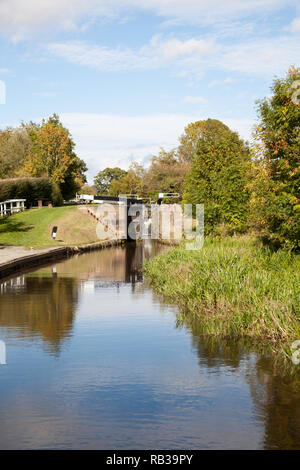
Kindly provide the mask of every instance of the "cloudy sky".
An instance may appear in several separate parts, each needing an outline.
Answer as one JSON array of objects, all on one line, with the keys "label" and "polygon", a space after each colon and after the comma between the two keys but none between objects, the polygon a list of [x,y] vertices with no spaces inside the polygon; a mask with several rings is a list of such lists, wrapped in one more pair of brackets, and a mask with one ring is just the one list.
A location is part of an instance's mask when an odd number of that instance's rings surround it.
[{"label": "cloudy sky", "polygon": [[145,162],[163,146],[168,149],[176,146],[180,135],[189,122],[210,117],[222,120],[244,138],[249,138],[256,116],[254,101],[267,95],[275,74],[282,77],[291,64],[300,66],[300,0],[67,0],[0,0],[0,103],[3,103],[3,83],[6,88],[6,104],[0,104],[0,127],[19,124],[22,119],[38,121],[54,112],[59,114],[63,122],[70,130],[77,145],[77,154],[88,162],[90,182],[97,172],[107,166],[120,166],[126,169],[132,160]]}]

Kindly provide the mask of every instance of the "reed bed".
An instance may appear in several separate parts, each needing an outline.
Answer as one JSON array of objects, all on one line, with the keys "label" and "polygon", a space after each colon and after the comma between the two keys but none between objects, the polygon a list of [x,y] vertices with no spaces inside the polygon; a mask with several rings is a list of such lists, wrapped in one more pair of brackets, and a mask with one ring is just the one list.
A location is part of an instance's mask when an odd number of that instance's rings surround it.
[{"label": "reed bed", "polygon": [[300,265],[300,256],[281,250],[275,252],[265,247],[252,236],[240,236],[221,239],[206,238],[203,249],[195,251],[186,250],[184,243],[173,250],[159,256],[146,264],[144,270],[156,292],[167,300],[178,305],[182,315],[191,315],[201,322],[201,331],[205,334],[229,337],[250,337],[256,340],[270,341],[279,345],[300,339],[300,311],[299,307]]}]

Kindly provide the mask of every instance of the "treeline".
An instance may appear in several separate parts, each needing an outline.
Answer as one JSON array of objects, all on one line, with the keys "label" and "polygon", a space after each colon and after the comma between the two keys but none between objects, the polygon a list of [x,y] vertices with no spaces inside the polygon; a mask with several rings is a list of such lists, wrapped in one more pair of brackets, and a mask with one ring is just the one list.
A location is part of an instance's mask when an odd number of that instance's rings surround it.
[{"label": "treeline", "polygon": [[94,187],[85,189],[100,194],[128,194],[133,189],[142,197],[156,199],[158,192],[178,192],[182,197],[182,203],[205,204],[205,229],[207,233],[215,234],[254,231],[258,232],[262,238],[275,246],[283,246],[289,249],[299,249],[300,231],[300,193],[299,162],[300,146],[300,69],[291,67],[284,79],[275,79],[269,97],[257,102],[259,125],[255,128],[254,143],[250,145],[239,138],[237,134],[220,121],[212,119],[196,122],[188,125],[180,139],[179,147],[169,152],[163,150],[151,159],[150,166],[146,168],[136,163],[132,164],[127,172],[119,168],[107,168],[99,172],[94,181]]},{"label": "treeline", "polygon": [[133,162],[127,172],[118,168],[107,168],[99,172],[94,181],[94,190],[99,194],[108,194],[112,195],[129,194],[133,188],[138,195],[146,199],[156,200],[159,192],[168,193],[179,193],[182,203],[205,204],[206,232],[216,232],[222,228],[230,232],[243,231],[247,222],[249,201],[248,178],[251,158],[249,146],[223,123],[213,118],[189,124],[180,138],[180,143],[179,147],[168,152],[161,150],[158,156],[152,157],[148,168]]},{"label": "treeline", "polygon": [[[3,194],[19,194],[23,196],[22,187],[29,193],[34,181],[26,182],[24,178],[45,178],[39,183],[39,188],[47,187],[45,200],[52,190],[52,201],[73,198],[76,192],[96,194],[128,194],[133,190],[142,197],[155,200],[160,192],[180,193],[182,203],[205,204],[205,231],[214,234],[257,231],[263,239],[277,246],[284,246],[290,249],[299,249],[300,229],[300,189],[299,166],[300,142],[300,69],[292,67],[284,78],[274,80],[270,96],[257,103],[259,123],[255,131],[255,142],[250,145],[239,138],[238,134],[218,120],[210,119],[189,124],[180,138],[178,148],[169,151],[161,150],[157,156],[153,156],[148,167],[133,162],[127,171],[119,168],[105,168],[96,175],[93,186],[87,186],[85,174],[87,167],[74,151],[75,145],[68,130],[62,124],[56,114],[38,124],[31,122],[27,124],[23,123],[17,128],[0,129],[0,184]],[[40,190],[36,185],[31,194],[37,194]],[[14,181],[5,183],[6,178]],[[16,183],[15,178],[23,179]]]},{"label": "treeline", "polygon": [[36,204],[38,200],[42,200],[44,204],[50,203],[56,206],[59,206],[63,204],[63,200],[59,186],[48,178],[36,178],[24,177],[26,178],[6,179],[0,180],[0,201],[4,201],[12,199],[26,199],[25,206],[29,208]]},{"label": "treeline", "polygon": [[[58,116],[55,114],[39,124],[33,122],[27,123],[23,123],[17,128],[7,128],[4,130],[0,130],[0,180],[10,178],[44,178],[44,180],[36,184],[41,188],[46,185],[45,177],[48,181],[48,186],[52,183],[57,185],[62,197],[67,200],[74,196],[86,181],[85,173],[87,168],[83,160],[78,157],[74,151],[75,145],[68,130],[61,123]],[[25,183],[23,179],[20,183],[20,192]],[[18,183],[16,181],[13,183],[9,183],[5,190],[14,183],[15,187]],[[54,199],[59,200],[56,195]],[[34,184],[32,180],[30,184]]]}]

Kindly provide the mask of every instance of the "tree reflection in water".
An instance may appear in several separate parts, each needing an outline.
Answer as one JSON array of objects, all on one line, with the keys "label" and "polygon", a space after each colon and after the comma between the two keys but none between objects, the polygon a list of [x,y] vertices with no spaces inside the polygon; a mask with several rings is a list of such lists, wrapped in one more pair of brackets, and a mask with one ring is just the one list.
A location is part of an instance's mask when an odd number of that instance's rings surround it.
[{"label": "tree reflection in water", "polygon": [[190,331],[193,347],[197,352],[200,368],[205,367],[209,369],[214,373],[224,373],[224,367],[228,369],[228,373],[233,373],[244,378],[249,385],[256,419],[262,422],[264,426],[264,441],[262,445],[264,449],[292,449],[299,450],[300,446],[300,368],[289,363],[284,362],[274,355],[271,348],[255,342],[249,339],[233,339],[204,336],[201,332],[201,321],[180,316],[180,320],[177,324],[178,327],[184,327]]},{"label": "tree reflection in water", "polygon": [[39,337],[46,343],[48,351],[55,354],[59,354],[61,342],[70,336],[72,329],[74,318],[74,314],[78,300],[78,287],[75,278],[53,277],[25,277],[17,278],[17,281],[23,280],[20,282],[7,282],[6,285],[2,285],[2,290],[0,306],[0,327],[5,327],[9,335],[15,337],[31,339],[33,340]]},{"label": "tree reflection in water", "polygon": [[46,349],[50,353],[59,354],[62,342],[71,336],[77,306],[80,296],[81,287],[88,281],[93,282],[95,288],[101,288],[101,281],[119,283],[131,283],[133,292],[135,289],[135,285],[143,280],[141,269],[145,259],[150,259],[161,248],[153,243],[146,242],[117,247],[75,256],[52,265],[39,269],[37,273],[19,276],[0,283],[1,300],[0,305],[0,327],[6,328],[9,335],[21,338],[34,339],[40,337],[46,345]]},{"label": "tree reflection in water", "polygon": [[[44,357],[37,353],[40,360],[46,363],[48,354],[62,357],[62,374],[69,373],[69,380],[62,389],[64,393],[72,384],[78,367],[79,386],[76,391],[80,399],[84,375],[92,371],[92,389],[99,370],[106,373],[111,369],[98,367],[103,357],[83,356],[88,362],[79,363],[81,348],[86,348],[86,330],[89,334],[89,346],[102,351],[106,362],[106,350],[110,360],[116,359],[117,366],[112,362],[113,378],[118,374],[119,361],[128,353],[130,357],[130,368],[124,372],[121,367],[120,383],[125,379],[127,388],[127,375],[133,374],[135,362],[129,351],[134,347],[134,340],[128,347],[127,336],[139,334],[145,339],[141,342],[139,337],[135,338],[139,344],[136,357],[144,357],[150,369],[141,366],[142,374],[156,366],[163,376],[162,380],[157,382],[157,387],[165,383],[166,370],[159,370],[165,355],[156,357],[156,349],[169,354],[170,374],[172,386],[165,395],[160,395],[157,404],[166,409],[169,405],[169,394],[178,388],[178,400],[185,396],[187,409],[193,409],[193,414],[187,420],[187,431],[192,421],[200,437],[207,434],[206,425],[211,427],[211,436],[226,440],[229,431],[235,436],[236,428],[227,421],[229,416],[233,423],[240,423],[241,434],[248,432],[246,426],[255,427],[255,433],[261,432],[258,437],[251,435],[252,442],[259,440],[259,448],[300,449],[300,367],[294,369],[292,373],[284,368],[266,348],[249,340],[234,340],[202,336],[201,323],[187,316],[179,316],[178,326],[183,328],[183,336],[173,337],[175,306],[167,328],[161,316],[164,309],[168,318],[168,306],[163,304],[142,280],[141,268],[144,261],[162,249],[154,244],[141,244],[137,243],[76,256],[50,266],[43,267],[36,272],[0,283],[0,327],[7,339],[24,339],[21,344],[42,342],[47,353]],[[192,395],[186,394],[186,387],[180,388],[182,371],[177,372],[178,360],[187,372],[192,371]],[[73,335],[77,342],[70,356],[62,356],[63,346]],[[114,381],[108,380],[106,385],[109,389],[106,396],[103,387],[98,390],[111,406],[115,403],[109,387],[113,387]],[[94,315],[99,303],[107,308],[113,306],[112,315]],[[190,340],[195,352],[185,363],[186,347]],[[6,379],[3,383],[9,398],[12,389]],[[153,401],[153,397],[146,386],[147,397],[141,395],[141,399]],[[83,324],[75,330],[74,326],[77,313]],[[48,386],[45,393],[47,403],[56,403],[54,394],[48,401]],[[238,400],[241,395],[245,401],[237,403],[230,397],[231,391]],[[52,370],[54,384],[60,372]],[[137,386],[141,393],[141,383],[131,384],[134,392]],[[192,417],[195,413],[201,418],[195,424]],[[121,386],[117,383],[115,394],[119,396]],[[14,365],[2,370],[13,373]],[[146,348],[155,341],[155,350]],[[213,428],[213,422],[219,423],[220,429]],[[16,376],[22,374],[23,363]],[[18,415],[11,412],[8,419]],[[89,388],[83,389],[82,393],[90,392]],[[123,398],[126,403],[128,388]],[[38,382],[40,371],[34,377]],[[31,406],[35,411],[35,398]],[[125,344],[125,350],[117,350]],[[93,400],[89,405],[93,411]],[[199,384],[196,375],[199,370]],[[227,407],[233,407],[227,414]],[[85,312],[90,308],[89,317]],[[118,290],[123,283],[124,289]]]}]

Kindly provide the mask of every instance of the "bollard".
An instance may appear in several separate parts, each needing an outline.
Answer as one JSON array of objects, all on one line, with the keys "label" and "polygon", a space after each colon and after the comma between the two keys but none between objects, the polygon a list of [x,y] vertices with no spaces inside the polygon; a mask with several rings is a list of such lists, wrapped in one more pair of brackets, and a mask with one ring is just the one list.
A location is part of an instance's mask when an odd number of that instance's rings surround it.
[{"label": "bollard", "polygon": [[56,226],[54,226],[52,230],[52,239],[54,240],[56,239],[57,231],[58,227]]}]

